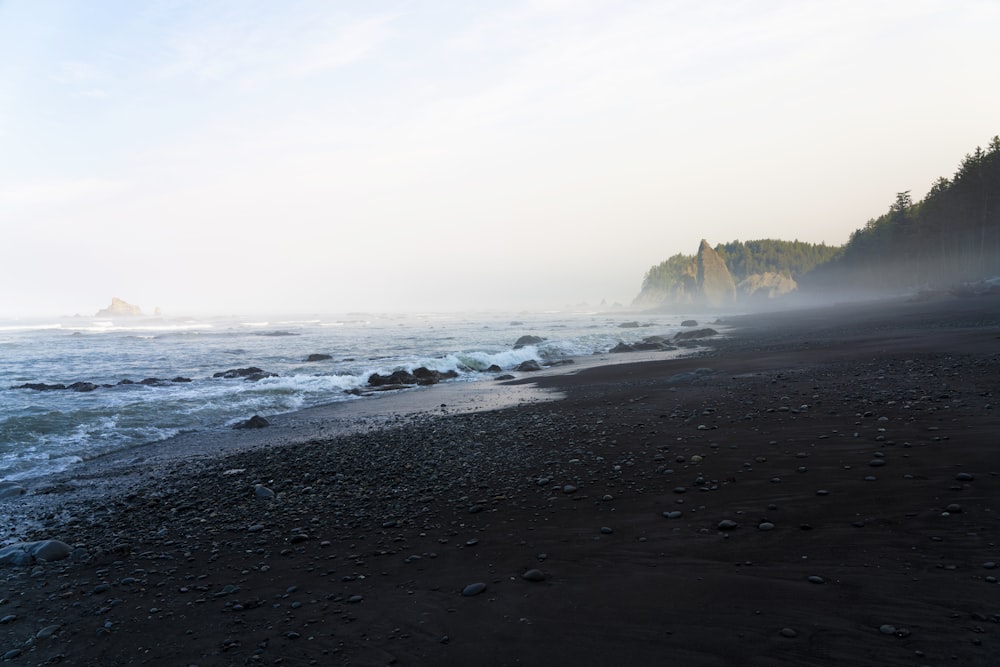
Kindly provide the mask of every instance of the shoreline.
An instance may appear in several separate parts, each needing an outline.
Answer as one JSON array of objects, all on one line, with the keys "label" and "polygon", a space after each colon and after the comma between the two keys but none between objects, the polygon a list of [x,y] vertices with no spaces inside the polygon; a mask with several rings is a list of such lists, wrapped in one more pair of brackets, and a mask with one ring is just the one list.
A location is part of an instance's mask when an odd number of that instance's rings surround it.
[{"label": "shoreline", "polygon": [[[703,354],[674,360],[621,363],[505,382],[515,391],[559,392],[564,398],[479,411],[414,412],[415,417],[377,418],[352,434],[281,446],[260,430],[261,445],[212,457],[166,459],[139,467],[114,494],[87,496],[56,484],[44,494],[51,507],[21,539],[61,539],[77,549],[75,558],[23,568],[0,567],[7,589],[0,616],[14,614],[0,652],[16,650],[23,664],[274,664],[582,664],[774,665],[991,663],[1000,645],[1000,619],[996,607],[1000,485],[996,396],[1000,395],[1000,298],[993,297],[871,304],[729,318],[736,335],[714,339]],[[299,414],[299,434],[317,416]],[[274,495],[259,498],[258,484]]]}]

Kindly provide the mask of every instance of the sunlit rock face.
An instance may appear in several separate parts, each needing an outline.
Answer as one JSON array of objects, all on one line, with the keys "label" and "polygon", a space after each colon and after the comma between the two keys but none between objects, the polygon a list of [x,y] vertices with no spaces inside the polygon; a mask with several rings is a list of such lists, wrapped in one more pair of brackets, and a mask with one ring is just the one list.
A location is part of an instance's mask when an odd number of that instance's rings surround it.
[{"label": "sunlit rock face", "polygon": [[761,274],[754,274],[749,276],[737,285],[738,293],[741,299],[772,299],[795,291],[798,287],[796,281],[790,277],[782,274],[771,272],[766,272]]},{"label": "sunlit rock face", "polygon": [[724,261],[703,238],[696,258],[698,294],[696,296],[697,300],[706,305],[713,307],[720,307],[733,304],[736,300],[736,285]]},{"label": "sunlit rock face", "polygon": [[137,316],[142,314],[142,309],[138,306],[130,304],[122,300],[117,297],[113,297],[110,306],[99,311],[96,316],[103,317]]}]

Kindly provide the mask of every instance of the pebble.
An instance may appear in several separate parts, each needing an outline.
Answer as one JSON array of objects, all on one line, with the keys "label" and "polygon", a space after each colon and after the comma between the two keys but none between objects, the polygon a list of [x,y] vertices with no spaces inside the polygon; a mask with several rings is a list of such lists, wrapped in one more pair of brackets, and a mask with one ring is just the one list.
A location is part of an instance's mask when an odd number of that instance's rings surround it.
[{"label": "pebble", "polygon": [[964,473],[958,473],[955,477],[955,481],[973,481],[974,477],[971,473],[967,473],[963,472]]},{"label": "pebble", "polygon": [[789,627],[785,627],[780,630],[780,635],[787,638],[794,638],[798,635],[797,631]]},{"label": "pebble", "polygon": [[562,487],[562,492],[565,494],[570,494],[575,493],[578,489],[575,485],[567,484]]},{"label": "pebble", "polygon": [[758,525],[758,529],[762,531],[769,531],[775,529],[775,524],[767,521],[763,521]]},{"label": "pebble", "polygon": [[524,580],[532,582],[540,582],[545,580],[545,574],[541,570],[537,569],[529,569],[521,575]]},{"label": "pebble", "polygon": [[661,514],[666,518],[672,519],[679,518],[684,514],[680,511],[666,511]]},{"label": "pebble", "polygon": [[481,582],[470,584],[465,587],[462,592],[462,595],[466,597],[470,597],[478,595],[486,590],[487,587],[485,583]]},{"label": "pebble", "polygon": [[55,624],[44,627],[36,633],[36,639],[46,639],[51,637],[62,627],[58,624]]},{"label": "pebble", "polygon": [[614,530],[610,527],[605,526],[600,528],[600,532],[603,534],[612,534]]},{"label": "pebble", "polygon": [[807,581],[814,584],[825,584],[825,578],[815,575],[807,577]]},{"label": "pebble", "polygon": [[262,499],[273,499],[275,495],[273,491],[266,487],[261,484],[257,484],[254,488],[254,493],[257,498]]},{"label": "pebble", "polygon": [[717,526],[718,530],[726,531],[734,529],[738,527],[738,523],[732,520],[726,519],[719,522]]},{"label": "pebble", "polygon": [[879,630],[881,634],[888,635],[893,635],[897,632],[895,626],[889,624],[885,624],[880,626]]}]

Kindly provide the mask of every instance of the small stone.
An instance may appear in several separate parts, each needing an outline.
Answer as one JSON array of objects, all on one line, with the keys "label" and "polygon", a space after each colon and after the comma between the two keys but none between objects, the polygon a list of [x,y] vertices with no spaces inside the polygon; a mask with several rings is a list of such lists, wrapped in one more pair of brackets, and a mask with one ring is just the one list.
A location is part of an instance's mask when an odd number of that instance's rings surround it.
[{"label": "small stone", "polygon": [[763,521],[758,525],[758,529],[762,531],[770,531],[775,528],[775,524],[767,521]]},{"label": "small stone", "polygon": [[718,530],[726,531],[735,529],[739,526],[735,521],[727,519],[719,522],[717,526]]},{"label": "small stone", "polygon": [[567,484],[562,487],[562,492],[565,494],[570,494],[575,493],[578,489],[575,485]]},{"label": "small stone", "polygon": [[815,575],[807,577],[807,581],[814,584],[825,584],[825,578]]},{"label": "small stone", "polygon": [[462,595],[466,597],[470,597],[478,595],[485,591],[487,587],[485,583],[481,582],[470,584],[465,587],[462,592]]},{"label": "small stone", "polygon": [[14,614],[9,614],[0,618],[0,625],[5,625],[14,622],[18,617]]},{"label": "small stone", "polygon": [[987,562],[983,563],[983,568],[986,569],[996,569],[997,567],[997,563],[992,561]]},{"label": "small stone", "polygon": [[889,624],[885,624],[880,626],[879,630],[881,634],[888,635],[893,635],[897,632],[895,626]]},{"label": "small stone", "polygon": [[970,473],[958,473],[955,477],[955,481],[961,481],[965,482],[974,480],[974,476]]},{"label": "small stone", "polygon": [[610,527],[605,526],[600,528],[600,532],[603,534],[612,534],[614,530]]},{"label": "small stone", "polygon": [[945,510],[950,513],[962,513],[962,508],[960,504],[953,503],[946,506]]},{"label": "small stone", "polygon": [[273,491],[261,484],[257,484],[254,488],[254,493],[257,498],[262,499],[273,499],[275,495]]},{"label": "small stone", "polygon": [[49,638],[53,636],[61,627],[58,623],[44,627],[36,633],[36,639],[40,640]]},{"label": "small stone", "polygon": [[666,518],[673,519],[679,518],[684,514],[680,511],[675,511],[666,511],[661,514]]},{"label": "small stone", "polygon": [[868,465],[872,467],[881,467],[886,465],[886,460],[882,458],[877,458],[870,460]]},{"label": "small stone", "polygon": [[780,635],[787,638],[794,638],[798,635],[797,631],[789,627],[785,627],[780,630]]},{"label": "small stone", "polygon": [[541,570],[537,569],[529,569],[521,575],[524,580],[532,582],[540,582],[545,580],[545,574]]},{"label": "small stone", "polygon": [[821,496],[825,496],[829,495],[830,491],[823,489],[821,489],[816,491],[816,495]]}]

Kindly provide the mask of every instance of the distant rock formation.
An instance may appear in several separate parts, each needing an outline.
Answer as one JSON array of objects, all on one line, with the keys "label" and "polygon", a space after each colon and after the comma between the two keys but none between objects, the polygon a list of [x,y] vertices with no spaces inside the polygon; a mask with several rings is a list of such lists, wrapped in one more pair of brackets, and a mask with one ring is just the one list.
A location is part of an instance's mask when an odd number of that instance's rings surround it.
[{"label": "distant rock formation", "polygon": [[755,300],[766,299],[773,299],[797,290],[798,286],[795,280],[788,276],[779,273],[768,272],[761,274],[752,274],[737,285],[737,289],[741,299],[751,299]]},{"label": "distant rock formation", "polygon": [[117,297],[113,297],[110,306],[97,312],[96,317],[103,317],[137,316],[142,315],[142,311],[140,307],[126,302]]},{"label": "distant rock formation", "polygon": [[697,285],[700,292],[699,301],[711,307],[721,307],[733,304],[736,300],[736,285],[724,261],[712,248],[706,240],[702,238],[696,259],[697,269]]}]

